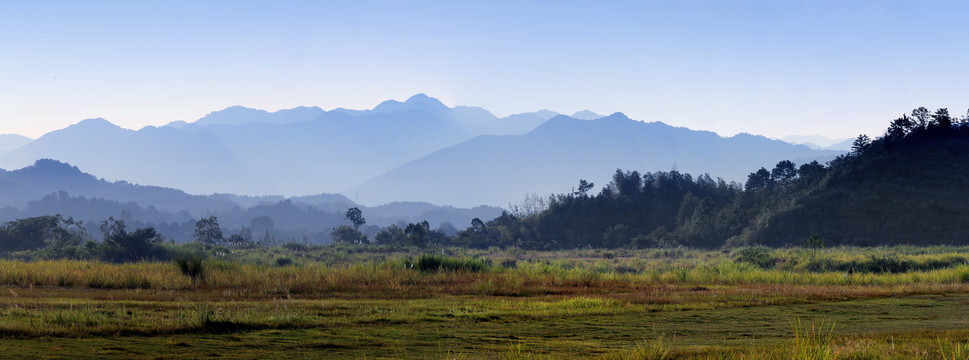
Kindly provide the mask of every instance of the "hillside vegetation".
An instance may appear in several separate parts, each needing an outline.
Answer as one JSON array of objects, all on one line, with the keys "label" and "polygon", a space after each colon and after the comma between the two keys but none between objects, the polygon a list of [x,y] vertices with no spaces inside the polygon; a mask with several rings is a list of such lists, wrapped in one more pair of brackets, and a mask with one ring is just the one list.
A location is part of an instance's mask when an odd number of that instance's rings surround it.
[{"label": "hillside vegetation", "polygon": [[616,170],[611,182],[596,195],[587,194],[590,187],[582,181],[577,192],[538,200],[541,211],[512,212],[463,232],[458,240],[469,246],[518,246],[528,248],[593,248],[690,246],[708,248],[759,244],[773,246],[802,245],[814,235],[814,245],[969,244],[969,204],[963,200],[969,197],[969,125],[966,118],[954,119],[945,108],[931,113],[923,107],[891,122],[885,134],[873,140],[863,134],[854,141],[853,150],[825,164],[814,162],[797,165],[787,160],[780,160],[773,169],[762,168],[751,173],[745,184],[731,183],[705,175],[696,176],[676,171],[645,172]]}]

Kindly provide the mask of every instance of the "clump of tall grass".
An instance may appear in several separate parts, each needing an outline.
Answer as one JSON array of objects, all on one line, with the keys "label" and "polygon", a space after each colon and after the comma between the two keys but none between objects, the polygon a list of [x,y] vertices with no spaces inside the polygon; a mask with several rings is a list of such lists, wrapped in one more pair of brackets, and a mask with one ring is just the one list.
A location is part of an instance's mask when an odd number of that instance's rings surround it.
[{"label": "clump of tall grass", "polygon": [[524,345],[520,343],[515,343],[509,342],[508,347],[503,357],[504,359],[511,360],[519,360],[530,359],[532,358],[528,352],[525,349]]},{"label": "clump of tall grass", "polygon": [[486,261],[481,259],[467,258],[460,259],[442,256],[443,255],[424,254],[412,265],[422,272],[453,271],[482,272],[488,270],[490,267]]},{"label": "clump of tall grass", "polygon": [[943,360],[957,360],[969,359],[969,344],[965,344],[960,342],[957,342],[954,344],[943,343],[941,339],[939,339],[940,354]]},{"label": "clump of tall grass", "polygon": [[183,256],[175,259],[174,262],[182,274],[190,278],[193,284],[200,284],[205,282],[205,273],[206,269],[204,261],[201,256]]},{"label": "clump of tall grass", "polygon": [[826,327],[823,321],[816,327],[813,323],[809,328],[803,325],[798,317],[791,323],[794,331],[794,345],[790,350],[791,359],[808,360],[832,360],[837,359],[839,354],[833,350],[833,342],[834,324]]},{"label": "clump of tall grass", "polygon": [[640,342],[635,349],[635,359],[650,360],[663,360],[671,358],[671,345],[662,337],[660,337],[649,341]]},{"label": "clump of tall grass", "polygon": [[630,350],[626,350],[621,352],[604,356],[600,359],[607,360],[660,360],[673,359],[671,343],[661,337],[650,340],[645,340],[637,343],[635,347]]}]

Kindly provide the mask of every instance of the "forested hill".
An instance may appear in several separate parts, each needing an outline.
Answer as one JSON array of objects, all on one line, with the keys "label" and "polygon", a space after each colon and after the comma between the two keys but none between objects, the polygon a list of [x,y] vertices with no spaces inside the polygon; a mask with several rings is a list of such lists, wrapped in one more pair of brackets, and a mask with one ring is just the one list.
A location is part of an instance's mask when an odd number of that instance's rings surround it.
[{"label": "forested hill", "polygon": [[800,192],[791,206],[781,207],[770,216],[770,221],[751,232],[750,241],[774,245],[802,241],[812,234],[819,233],[833,242],[862,245],[899,244],[969,244],[969,125],[965,119],[952,119],[943,108],[931,115],[923,108],[913,111],[913,115],[894,120],[884,136],[869,142],[865,136],[855,141],[854,152],[833,162],[830,173],[813,189]]},{"label": "forested hill", "polygon": [[728,245],[803,245],[810,236],[817,235],[828,245],[945,244],[969,244],[969,159],[969,119],[951,117],[945,108],[933,112],[920,108],[893,121],[884,135],[873,140],[864,135],[856,139],[851,152],[825,164],[814,162],[800,165],[781,159],[773,169],[762,168],[749,174],[746,184],[729,183],[704,175],[696,177],[675,171],[648,173],[617,170],[611,182],[597,196],[582,191],[555,196],[548,201],[546,210],[528,213],[508,214],[463,232],[460,240],[471,246],[479,244],[511,245],[535,248],[688,246],[713,247]]}]

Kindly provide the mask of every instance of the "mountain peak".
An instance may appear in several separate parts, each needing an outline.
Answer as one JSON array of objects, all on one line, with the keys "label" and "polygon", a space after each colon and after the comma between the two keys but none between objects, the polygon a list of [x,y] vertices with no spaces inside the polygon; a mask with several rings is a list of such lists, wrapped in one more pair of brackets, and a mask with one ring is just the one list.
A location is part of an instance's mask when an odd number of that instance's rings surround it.
[{"label": "mountain peak", "polygon": [[606,117],[612,119],[630,120],[631,119],[624,114],[625,113],[620,112],[616,112]]},{"label": "mountain peak", "polygon": [[89,118],[91,119],[86,119],[79,122],[75,125],[79,126],[88,127],[116,127],[118,126],[105,119],[101,118]]},{"label": "mountain peak", "polygon": [[16,171],[23,173],[54,178],[63,178],[80,176],[89,177],[94,177],[84,173],[75,166],[70,165],[70,164],[47,158],[43,158],[35,161],[33,165],[21,169]]},{"label": "mountain peak", "polygon": [[264,110],[254,109],[236,105],[218,111],[214,111],[195,121],[194,124],[199,125],[234,124],[240,124],[254,122],[263,122],[267,120],[270,114]]},{"label": "mountain peak", "polygon": [[419,93],[412,96],[405,101],[405,103],[413,103],[434,102],[440,102],[435,98],[431,97],[423,93]]},{"label": "mountain peak", "polygon": [[451,109],[437,99],[422,93],[419,93],[409,98],[403,103],[396,100],[388,100],[381,103],[375,107],[372,111],[377,112],[395,112],[402,111],[419,110],[431,112],[438,112],[450,110]]},{"label": "mountain peak", "polygon": [[8,152],[25,145],[34,140],[32,139],[21,135],[15,134],[0,134],[0,153]]},{"label": "mountain peak", "polygon": [[600,118],[604,117],[603,116],[591,111],[587,110],[584,110],[576,112],[570,116],[573,118],[583,120],[592,120]]}]

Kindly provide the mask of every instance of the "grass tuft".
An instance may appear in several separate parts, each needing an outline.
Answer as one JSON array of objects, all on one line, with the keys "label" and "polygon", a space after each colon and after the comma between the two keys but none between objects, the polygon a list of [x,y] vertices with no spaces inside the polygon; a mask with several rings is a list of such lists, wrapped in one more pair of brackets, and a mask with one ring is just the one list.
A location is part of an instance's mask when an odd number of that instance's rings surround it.
[{"label": "grass tuft", "polygon": [[183,275],[188,276],[194,284],[200,284],[205,282],[205,267],[204,260],[199,256],[188,256],[184,257],[179,257],[174,260],[175,263]]},{"label": "grass tuft", "polygon": [[671,349],[670,344],[662,337],[661,337],[648,341],[640,342],[635,349],[635,359],[650,360],[663,360],[670,359]]},{"label": "grass tuft", "polygon": [[834,328],[833,324],[826,328],[823,321],[816,327],[813,323],[809,329],[806,325],[802,327],[801,319],[797,318],[791,323],[794,330],[794,339],[795,343],[791,351],[791,358],[802,360],[834,360],[838,358],[838,353],[833,350],[832,343]]},{"label": "grass tuft", "polygon": [[452,271],[480,272],[488,270],[490,266],[484,260],[469,258],[459,259],[438,255],[428,254],[424,254],[416,261],[416,268],[423,272]]}]

